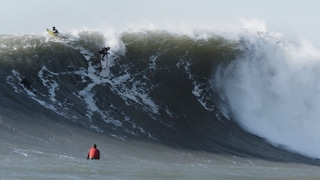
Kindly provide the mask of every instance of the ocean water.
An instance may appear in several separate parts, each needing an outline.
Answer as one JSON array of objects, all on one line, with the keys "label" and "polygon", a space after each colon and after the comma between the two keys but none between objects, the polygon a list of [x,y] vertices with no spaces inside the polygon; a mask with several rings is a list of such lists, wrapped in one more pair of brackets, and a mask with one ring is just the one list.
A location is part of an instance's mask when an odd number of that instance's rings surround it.
[{"label": "ocean water", "polygon": [[[129,30],[117,33],[98,31],[63,32],[57,37],[52,37],[47,34],[30,34],[0,35],[0,134],[0,179],[202,179],[318,179],[320,160],[318,134],[320,113],[319,94],[320,51],[309,42],[292,42],[277,33],[243,29],[230,35],[206,31],[191,33],[179,33],[162,30]],[[104,46],[111,46],[107,68],[99,72],[100,62],[99,49]],[[95,142],[101,152],[101,161],[86,161],[87,151]],[[23,87],[17,77],[25,77],[31,82],[35,93]]]}]

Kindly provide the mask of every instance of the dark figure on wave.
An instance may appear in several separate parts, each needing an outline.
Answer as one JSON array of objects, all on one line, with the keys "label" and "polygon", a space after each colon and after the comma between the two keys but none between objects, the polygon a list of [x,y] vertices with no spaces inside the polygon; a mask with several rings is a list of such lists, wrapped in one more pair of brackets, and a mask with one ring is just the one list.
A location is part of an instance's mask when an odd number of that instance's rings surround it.
[{"label": "dark figure on wave", "polygon": [[56,29],[54,25],[52,31],[53,32],[56,34],[58,34],[59,33],[57,29]]},{"label": "dark figure on wave", "polygon": [[103,59],[106,55],[111,54],[107,52],[110,50],[110,47],[105,47],[99,50],[99,54],[103,54],[103,55],[101,59],[102,61]]},{"label": "dark figure on wave", "polygon": [[32,87],[31,89],[31,84],[27,79],[26,77],[23,77],[21,81],[21,84],[23,84],[25,88],[29,89],[29,90],[33,91]]},{"label": "dark figure on wave", "polygon": [[100,157],[100,152],[97,148],[97,147],[95,143],[92,147],[91,149],[90,147],[87,157],[87,159],[93,160],[94,159],[98,159],[99,161]]},{"label": "dark figure on wave", "polygon": [[23,77],[21,81],[21,84],[23,84],[25,88],[31,91],[36,94],[38,93],[32,89],[30,81],[28,81],[26,77]]},{"label": "dark figure on wave", "polygon": [[108,54],[111,54],[107,52],[110,50],[110,47],[105,47],[99,50],[99,54],[102,54],[103,56],[101,58],[99,70],[100,73],[102,70],[103,69],[105,69],[107,65],[108,58],[105,60],[104,59],[105,56],[109,57],[108,56]]}]

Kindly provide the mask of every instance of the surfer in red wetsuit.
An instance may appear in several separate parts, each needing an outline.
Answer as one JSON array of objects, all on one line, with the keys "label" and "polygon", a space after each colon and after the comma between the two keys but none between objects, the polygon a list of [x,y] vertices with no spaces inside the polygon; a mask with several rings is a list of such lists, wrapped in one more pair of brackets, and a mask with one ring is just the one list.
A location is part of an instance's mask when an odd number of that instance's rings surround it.
[{"label": "surfer in red wetsuit", "polygon": [[92,147],[91,149],[90,147],[88,154],[87,159],[93,160],[94,159],[100,159],[100,151],[95,147],[97,147],[95,143]]}]

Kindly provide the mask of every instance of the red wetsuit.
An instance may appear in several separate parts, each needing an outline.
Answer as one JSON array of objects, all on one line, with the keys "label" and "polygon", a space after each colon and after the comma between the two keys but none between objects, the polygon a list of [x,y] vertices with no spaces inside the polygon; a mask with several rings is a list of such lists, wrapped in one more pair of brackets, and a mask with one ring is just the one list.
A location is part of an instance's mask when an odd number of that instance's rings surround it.
[{"label": "red wetsuit", "polygon": [[88,153],[87,159],[100,159],[100,153],[98,149],[92,147],[92,149],[91,147]]}]

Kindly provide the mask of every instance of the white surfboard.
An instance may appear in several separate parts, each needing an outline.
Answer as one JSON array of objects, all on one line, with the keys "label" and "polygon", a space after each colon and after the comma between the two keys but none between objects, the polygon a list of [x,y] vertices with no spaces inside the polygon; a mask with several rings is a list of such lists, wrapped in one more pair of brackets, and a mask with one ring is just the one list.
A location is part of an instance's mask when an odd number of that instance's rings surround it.
[{"label": "white surfboard", "polygon": [[101,67],[102,69],[106,69],[108,61],[108,55],[104,55],[106,56],[102,59],[101,60]]}]

